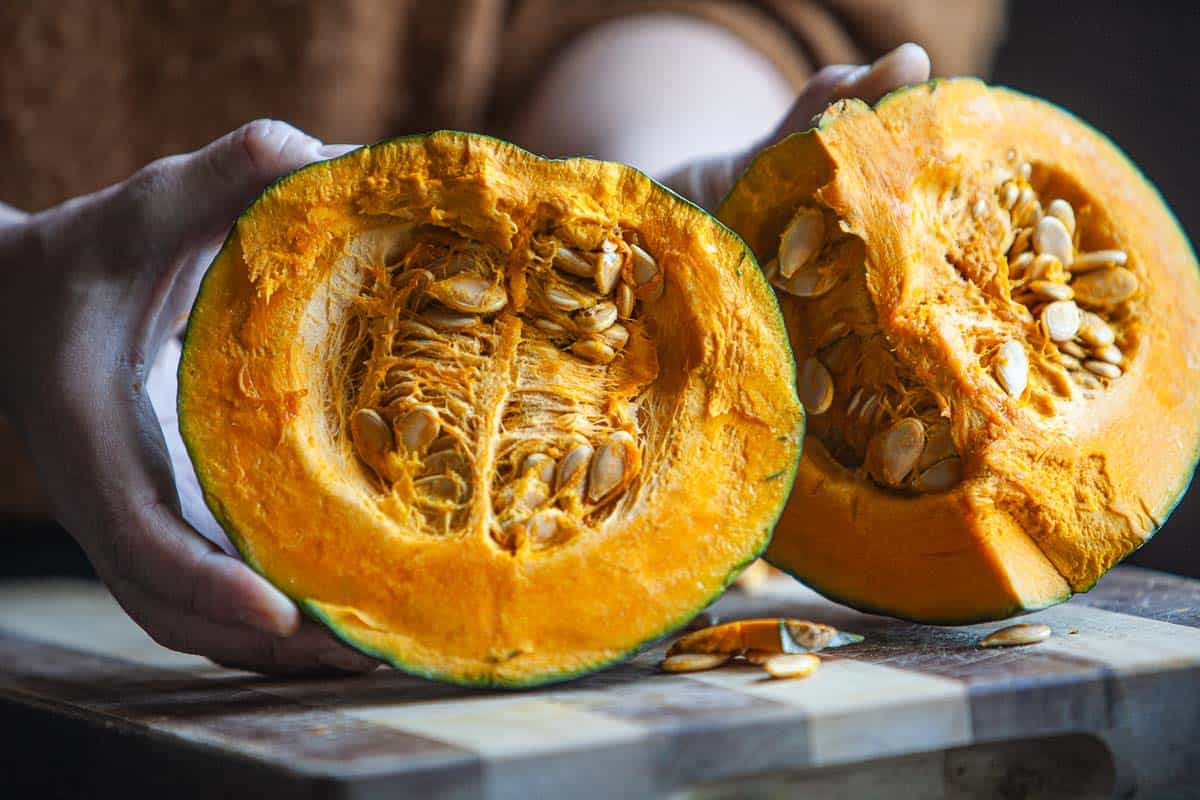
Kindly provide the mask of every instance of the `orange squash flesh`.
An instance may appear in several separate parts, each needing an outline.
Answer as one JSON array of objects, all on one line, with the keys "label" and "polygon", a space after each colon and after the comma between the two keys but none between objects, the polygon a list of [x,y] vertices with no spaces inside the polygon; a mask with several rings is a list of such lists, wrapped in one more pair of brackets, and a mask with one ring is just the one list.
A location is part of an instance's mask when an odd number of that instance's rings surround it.
[{"label": "orange squash flesh", "polygon": [[[746,247],[715,220],[629,167],[583,159],[550,162],[487,136],[443,132],[378,144],[301,170],[270,188],[240,219],[206,277],[191,317],[180,372],[180,425],[209,505],[248,562],[348,643],[414,674],[473,685],[526,686],[566,678],[612,663],[685,621],[714,597],[763,549],[793,480],[804,418],[792,385],[792,360],[774,299]],[[482,339],[503,344],[488,352],[464,391],[474,405],[454,411],[481,432],[467,443],[474,493],[453,525],[437,531],[416,524],[406,456],[390,462],[401,477],[385,481],[357,456],[345,412],[358,389],[336,365],[347,358],[343,336],[380,303],[369,288],[387,281],[388,248],[407,247],[431,229],[476,243],[504,262],[498,280],[508,293],[508,306],[477,324]],[[499,546],[493,488],[500,467],[494,442],[515,435],[504,409],[521,411],[517,382],[537,380],[563,405],[591,403],[584,425],[620,424],[637,438],[641,470],[619,499],[592,508],[568,541],[536,549],[526,538]],[[606,368],[595,367],[546,344],[529,323],[531,233],[600,224],[634,231],[666,277],[662,299],[641,302],[626,349]],[[447,378],[429,360],[411,379],[423,386]],[[355,375],[392,361],[349,362]],[[547,426],[576,424],[566,411]],[[585,372],[598,380],[585,386],[572,381]]]},{"label": "orange squash flesh", "polygon": [[[777,257],[783,231],[799,208],[815,208],[837,220],[841,235],[860,239],[866,255],[858,271],[818,298],[778,292],[798,363],[827,356],[832,327],[871,339],[925,397],[933,397],[951,428],[962,478],[946,490],[923,493],[880,485],[867,468],[838,453],[841,421],[851,419],[843,383],[828,418],[811,417],[796,486],[766,557],[828,596],[859,608],[926,622],[959,623],[998,618],[1051,605],[1086,589],[1160,527],[1189,483],[1200,447],[1200,286],[1195,255],[1159,194],[1112,143],[1076,118],[1046,102],[966,78],[914,86],[888,96],[873,108],[854,100],[832,105],[811,131],[790,137],[760,154],[725,200],[717,216],[744,237],[763,264]],[[1033,314],[1016,303],[1019,269],[1003,246],[1003,185],[1023,161],[1032,165],[1027,182],[1045,202],[1062,197],[1077,211],[1077,251],[1120,249],[1137,279],[1137,292],[1113,313],[1124,358],[1115,380],[1056,368],[1056,347]],[[997,379],[998,347],[1015,340],[1029,356],[1029,385],[1014,398]],[[895,383],[895,373],[871,363],[869,354],[849,369]]]}]

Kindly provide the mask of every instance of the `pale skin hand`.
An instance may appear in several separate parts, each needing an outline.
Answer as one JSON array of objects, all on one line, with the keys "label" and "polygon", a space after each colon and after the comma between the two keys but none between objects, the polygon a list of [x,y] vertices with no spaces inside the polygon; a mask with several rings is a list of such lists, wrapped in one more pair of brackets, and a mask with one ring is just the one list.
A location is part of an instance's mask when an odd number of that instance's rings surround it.
[{"label": "pale skin hand", "polygon": [[[181,516],[178,496],[197,497],[194,485],[178,486],[147,389],[149,367],[190,307],[201,271],[233,219],[270,181],[311,161],[344,153],[347,146],[327,146],[282,123],[259,120],[199,151],[158,161],[114,187],[32,216],[0,204],[0,371],[14,379],[0,383],[0,409],[25,436],[59,520],[72,533],[125,610],[162,645],[242,668],[275,673],[371,670],[377,663],[341,645],[316,624],[304,620],[293,603],[239,560],[204,539]],[[715,92],[711,81],[678,78],[669,104],[634,70],[617,75],[570,67],[588,57],[604,65],[637,62],[627,38],[602,29],[569,48],[558,68],[565,71],[529,106],[522,143],[550,154],[582,152],[639,164],[708,208],[723,196],[751,153],[766,141],[803,127],[830,99],[855,94],[872,100],[891,88],[928,77],[928,59],[918,47],[899,50],[867,70],[836,66],[821,71],[787,114],[786,86],[745,46],[718,33],[677,26],[678,16],[645,15],[642,44],[686,47],[677,60],[698,59],[719,67],[726,88]],[[576,103],[570,116],[545,111],[594,94],[599,83],[623,98],[623,123],[611,126],[611,108]],[[702,137],[694,136],[696,121],[710,111],[728,121]],[[663,161],[673,153],[693,159],[678,170]],[[695,159],[699,152],[731,152],[706,162]],[[738,83],[760,85],[762,92],[737,91]],[[554,130],[553,141],[538,142],[536,133]]]}]

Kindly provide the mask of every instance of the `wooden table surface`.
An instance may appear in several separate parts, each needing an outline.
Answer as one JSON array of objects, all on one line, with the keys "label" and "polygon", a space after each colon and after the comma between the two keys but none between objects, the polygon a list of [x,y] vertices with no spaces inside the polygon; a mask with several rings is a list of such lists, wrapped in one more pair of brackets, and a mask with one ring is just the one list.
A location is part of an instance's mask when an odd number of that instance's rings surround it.
[{"label": "wooden table surface", "polygon": [[472,690],[431,683],[389,670],[351,679],[279,680],[236,672],[160,648],[131,623],[97,584],[63,580],[0,583],[0,759],[0,797],[12,796],[4,787],[78,797],[155,788],[178,797],[423,797],[699,797],[794,796],[1016,797],[1193,796],[1200,792],[1200,582],[1125,566],[1112,572],[1089,594],[1026,618],[1049,623],[1055,636],[1039,645],[1007,650],[979,649],[976,640],[998,624],[951,628],[921,626],[854,612],[830,603],[789,579],[775,579],[756,595],[729,594],[709,610],[722,620],[782,614],[823,621],[866,635],[866,642],[829,652],[820,670],[808,680],[772,681],[749,665],[686,675],[660,674],[661,645],[620,666],[577,681],[520,693]]}]

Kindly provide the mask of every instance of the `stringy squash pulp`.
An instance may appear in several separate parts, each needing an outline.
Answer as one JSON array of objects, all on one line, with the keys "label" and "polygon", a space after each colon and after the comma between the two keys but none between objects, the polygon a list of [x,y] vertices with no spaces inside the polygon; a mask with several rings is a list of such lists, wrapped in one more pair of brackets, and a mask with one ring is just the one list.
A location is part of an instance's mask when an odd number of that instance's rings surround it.
[{"label": "stringy squash pulp", "polygon": [[716,221],[629,167],[589,160],[548,161],[486,136],[444,132],[388,142],[305,168],[272,186],[240,219],[205,280],[191,317],[180,373],[180,423],[209,505],[249,563],[350,644],[415,674],[468,684],[519,686],[572,676],[610,663],[685,621],[721,591],[765,546],[794,477],[804,418],[793,388],[793,361],[773,295],[743,242]]},{"label": "stringy squash pulp", "polygon": [[1158,529],[1191,481],[1200,437],[1200,285],[1194,253],[1161,198],[1114,144],[1072,116],[1045,102],[966,78],[901,89],[872,108],[856,100],[834,104],[807,133],[797,134],[760,154],[723,203],[719,216],[754,248],[779,295],[798,365],[798,388],[810,420],[797,483],[767,557],[823,593],[854,606],[926,622],[957,623],[996,618],[1046,606],[1087,588]]}]

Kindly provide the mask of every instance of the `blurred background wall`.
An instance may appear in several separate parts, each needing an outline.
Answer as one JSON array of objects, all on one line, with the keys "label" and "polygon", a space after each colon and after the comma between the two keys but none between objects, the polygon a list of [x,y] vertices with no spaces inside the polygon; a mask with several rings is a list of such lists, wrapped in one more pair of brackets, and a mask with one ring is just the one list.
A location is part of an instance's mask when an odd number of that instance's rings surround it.
[{"label": "blurred background wall", "polygon": [[[1042,2],[1019,0],[1010,4],[1008,30],[994,67],[991,81],[1035,93],[1063,106],[1102,131],[1131,156],[1172,207],[1194,245],[1200,242],[1200,17],[1200,3],[1180,0],[1141,2]],[[1200,486],[1193,487],[1159,535],[1130,558],[1130,562],[1200,577]],[[1154,458],[1155,441],[1145,442],[1147,460]]]}]

